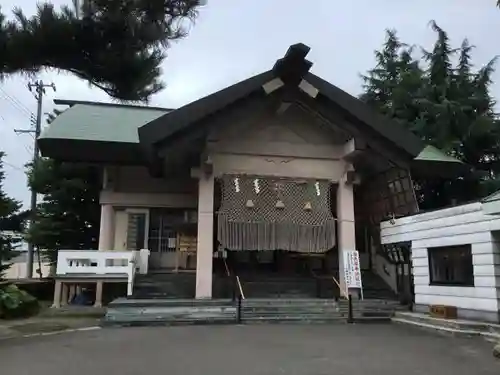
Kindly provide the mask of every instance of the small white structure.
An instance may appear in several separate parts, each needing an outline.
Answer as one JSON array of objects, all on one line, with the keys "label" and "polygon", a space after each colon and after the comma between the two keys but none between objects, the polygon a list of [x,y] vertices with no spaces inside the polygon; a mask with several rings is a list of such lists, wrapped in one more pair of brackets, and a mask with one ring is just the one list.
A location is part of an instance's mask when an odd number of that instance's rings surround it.
[{"label": "small white structure", "polygon": [[455,207],[413,215],[381,223],[381,244],[411,243],[411,258],[414,281],[415,307],[416,311],[427,312],[430,305],[442,305],[456,307],[459,318],[476,319],[494,322],[500,322],[500,217],[483,212],[483,203],[478,202]]},{"label": "small white structure", "polygon": [[95,307],[102,307],[103,283],[118,282],[127,282],[127,296],[132,295],[134,282],[136,273],[143,274],[147,274],[148,270],[148,266],[149,250],[143,249],[138,251],[127,251],[123,252],[117,251],[77,250],[60,250],[58,254],[55,289],[53,307],[59,307],[69,302],[77,291],[78,287],[87,283],[96,283],[96,290]]}]

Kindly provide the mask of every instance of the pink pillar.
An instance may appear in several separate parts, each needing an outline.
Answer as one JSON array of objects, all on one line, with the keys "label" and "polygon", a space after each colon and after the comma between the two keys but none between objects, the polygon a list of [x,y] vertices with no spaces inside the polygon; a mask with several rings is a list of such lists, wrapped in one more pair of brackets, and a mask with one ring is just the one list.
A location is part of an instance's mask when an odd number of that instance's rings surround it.
[{"label": "pink pillar", "polygon": [[101,205],[101,209],[100,228],[98,248],[99,250],[106,251],[113,250],[114,244],[114,212],[113,205],[105,204]]},{"label": "pink pillar", "polygon": [[196,272],[196,298],[200,299],[212,297],[212,276],[213,254],[213,245],[214,189],[214,176],[201,173],[199,180],[198,215],[197,257]]},{"label": "pink pillar", "polygon": [[338,223],[337,228],[338,232],[339,274],[339,281],[344,289],[345,286],[343,259],[343,252],[347,250],[356,250],[355,231],[354,199],[353,186],[352,184],[347,184],[344,177],[338,182],[337,195],[337,215]]}]

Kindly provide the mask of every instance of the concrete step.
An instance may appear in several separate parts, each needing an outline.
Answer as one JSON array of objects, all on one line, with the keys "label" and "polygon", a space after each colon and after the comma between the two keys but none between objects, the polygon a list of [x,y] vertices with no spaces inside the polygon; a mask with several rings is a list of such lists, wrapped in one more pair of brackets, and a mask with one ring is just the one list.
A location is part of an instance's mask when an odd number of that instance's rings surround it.
[{"label": "concrete step", "polygon": [[[237,317],[237,302],[226,299],[200,300],[192,299],[149,299],[139,300],[122,298],[114,301],[110,305],[101,325],[105,326],[158,325],[189,324],[221,324],[236,323]],[[345,318],[337,310],[337,306],[334,301],[308,298],[291,299],[250,299],[242,300],[241,311],[241,323],[266,322],[287,322],[322,323],[345,322]]]},{"label": "concrete step", "polygon": [[245,317],[242,321],[242,323],[250,324],[265,323],[285,323],[308,324],[346,324],[346,319],[342,317],[338,316],[331,317],[329,316],[307,316],[303,315],[301,316],[286,316],[264,317]]},{"label": "concrete step", "polygon": [[[402,307],[397,301],[376,299],[372,300],[368,299],[352,301],[353,317],[357,320],[360,318],[390,319],[396,311]],[[342,299],[338,301],[338,312],[347,318],[349,311],[348,301]]]},{"label": "concrete step", "polygon": [[427,314],[408,312],[396,312],[392,320],[394,323],[406,324],[418,327],[423,329],[449,333],[456,335],[473,336],[481,336],[489,339],[500,340],[500,324],[486,322],[465,320],[461,319],[447,319],[432,317]]},{"label": "concrete step", "polygon": [[108,305],[109,308],[128,307],[196,307],[205,306],[209,307],[216,306],[230,306],[235,305],[233,301],[229,299],[173,299],[144,299],[122,298],[117,298]]},{"label": "concrete step", "polygon": [[102,322],[102,326],[161,325],[198,324],[227,324],[236,322],[236,306],[233,301],[226,299],[196,300],[197,299],[128,299],[122,298],[111,302],[108,307],[107,312]]}]

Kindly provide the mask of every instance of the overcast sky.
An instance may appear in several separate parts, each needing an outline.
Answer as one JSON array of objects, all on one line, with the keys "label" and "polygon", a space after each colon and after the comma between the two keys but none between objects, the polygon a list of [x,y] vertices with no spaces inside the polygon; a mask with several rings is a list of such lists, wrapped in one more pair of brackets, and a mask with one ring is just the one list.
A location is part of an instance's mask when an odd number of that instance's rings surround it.
[{"label": "overcast sky", "polygon": [[[472,55],[477,66],[484,64],[500,52],[500,11],[495,8],[496,0],[314,0],[307,2],[300,0],[208,0],[208,5],[201,10],[199,18],[187,38],[173,45],[163,66],[163,77],[168,87],[153,98],[151,105],[175,108],[270,68],[276,60],[282,56],[290,44],[302,42],[312,47],[308,59],[314,63],[312,71],[355,96],[361,92],[360,74],[374,66],[373,51],[383,44],[385,28],[395,28],[404,42],[430,48],[435,36],[429,27],[429,21],[433,19],[448,32],[454,45],[458,46],[466,36],[476,48]],[[33,139],[29,134],[16,135],[13,129],[30,127],[30,112],[36,113],[36,102],[27,88],[27,80],[20,76],[13,76],[0,84],[0,149],[8,154],[5,159],[7,176],[5,186],[7,192],[28,206],[29,197],[23,165],[31,158]],[[111,100],[105,93],[70,75],[50,73],[42,73],[39,78],[56,84],[57,92],[47,91],[44,104],[44,112],[51,112],[54,98],[101,101]],[[35,0],[1,0],[3,13],[9,13],[16,4],[31,15],[35,10]],[[500,84],[496,84],[493,93],[496,98],[500,99]],[[55,5],[71,3],[71,0],[52,0]],[[494,80],[500,82],[500,66]]]}]

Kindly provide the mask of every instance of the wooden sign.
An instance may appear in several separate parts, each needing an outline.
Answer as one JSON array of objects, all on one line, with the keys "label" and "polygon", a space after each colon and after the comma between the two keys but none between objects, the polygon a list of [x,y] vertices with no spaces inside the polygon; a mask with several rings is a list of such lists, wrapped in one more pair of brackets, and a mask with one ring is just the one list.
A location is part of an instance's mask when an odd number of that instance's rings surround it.
[{"label": "wooden sign", "polygon": [[430,306],[429,307],[429,311],[430,315],[437,318],[450,319],[456,319],[457,317],[457,308],[453,306],[437,305],[432,305]]}]

